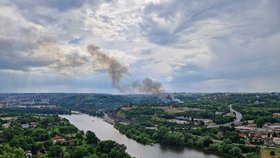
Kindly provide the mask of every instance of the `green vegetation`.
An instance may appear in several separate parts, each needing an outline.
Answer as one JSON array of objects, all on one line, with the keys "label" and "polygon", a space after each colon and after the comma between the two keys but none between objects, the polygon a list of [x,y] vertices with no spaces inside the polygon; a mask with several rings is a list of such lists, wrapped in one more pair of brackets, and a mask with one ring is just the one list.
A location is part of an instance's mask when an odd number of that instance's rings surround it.
[{"label": "green vegetation", "polygon": [[153,129],[145,129],[144,127],[137,125],[126,125],[118,123],[114,125],[120,132],[137,141],[145,144],[149,144],[157,142],[158,143],[176,146],[184,146],[193,147],[222,154],[229,156],[238,157],[245,157],[241,154],[247,153],[251,153],[251,155],[258,152],[260,148],[251,147],[247,147],[244,145],[237,145],[232,143],[231,139],[238,139],[238,133],[236,137],[229,131],[235,129],[223,129],[227,131],[224,138],[232,138],[230,139],[223,139],[223,141],[216,140],[209,136],[200,136],[192,134],[187,129],[173,130],[164,126],[160,126],[156,129],[152,130]]},{"label": "green vegetation", "polygon": [[239,105],[235,105],[234,108],[238,109],[243,115],[243,121],[254,120],[258,127],[262,127],[263,124],[267,122],[272,123],[280,123],[280,117],[275,117],[274,118],[273,113],[280,113],[280,102],[275,102],[274,104],[270,103],[255,104]]},{"label": "green vegetation", "polygon": [[[24,115],[23,114],[15,116],[14,113],[9,120],[5,119],[0,122],[1,126],[0,131],[2,131],[0,134],[0,157],[7,158],[7,157],[14,158],[23,158],[28,154],[32,154],[32,157],[37,158],[49,157],[56,158],[125,158],[130,158],[130,156],[125,152],[126,148],[124,145],[120,145],[113,141],[101,141],[96,137],[94,133],[89,131],[84,134],[83,132],[78,130],[75,126],[71,125],[67,120],[54,115],[52,116],[28,114]],[[9,124],[9,127],[3,128],[1,124]],[[5,116],[9,116],[7,113]]]},{"label": "green vegetation", "polygon": [[[153,95],[118,95],[96,94],[42,94],[38,95],[32,94],[11,94],[10,97],[18,96],[23,104],[32,99],[39,102],[43,100],[49,101],[49,105],[56,105],[61,108],[32,108],[29,104],[27,108],[5,108],[10,103],[4,104],[7,96],[2,97],[4,108],[0,108],[0,113],[9,113],[9,115],[2,114],[2,117],[14,116],[11,120],[4,119],[0,120],[0,124],[5,124],[10,123],[10,128],[1,128],[0,140],[1,144],[0,149],[0,154],[14,154],[9,157],[21,157],[22,153],[30,150],[35,157],[68,157],[72,158],[79,157],[129,157],[125,152],[125,146],[116,143],[112,141],[101,141],[96,138],[95,134],[91,132],[83,133],[67,122],[67,120],[59,119],[55,114],[68,114],[70,110],[76,110],[94,116],[102,117],[106,111],[107,115],[116,121],[115,128],[127,136],[141,143],[150,145],[157,143],[180,147],[188,146],[231,157],[240,157],[255,158],[265,152],[259,151],[259,145],[267,145],[274,148],[275,144],[267,142],[264,136],[279,137],[277,132],[260,134],[254,130],[255,126],[261,127],[266,123],[280,123],[280,117],[273,113],[280,113],[280,100],[279,93],[224,93],[202,94],[177,93],[173,96],[185,102],[180,103],[170,100],[170,95],[165,97]],[[230,112],[229,104],[232,104],[232,107],[243,115],[242,124],[234,124],[234,114]],[[52,140],[55,136],[62,136],[66,140],[63,142],[53,143]],[[21,127],[22,124],[30,123],[37,122],[39,126],[26,128]],[[30,114],[53,114],[55,116],[35,115]],[[250,127],[253,130],[244,131],[244,126]],[[269,150],[264,154],[273,155]],[[279,154],[275,148],[275,156]]]},{"label": "green vegetation", "polygon": [[[233,108],[243,114],[243,125],[246,125],[248,120],[253,120],[260,128],[265,122],[276,123],[280,123],[280,117],[273,116],[273,113],[280,113],[280,98],[272,94],[200,94],[196,95],[190,94],[176,94],[176,98],[183,100],[184,104],[175,104],[177,103],[162,105],[149,105],[145,104],[136,106],[125,106],[113,111],[108,114],[110,116],[121,123],[115,124],[115,128],[119,130],[120,132],[137,141],[144,144],[148,144],[157,143],[182,147],[184,146],[193,147],[216,153],[225,155],[229,157],[240,157],[255,158],[259,156],[260,150],[260,145],[264,145],[264,141],[261,141],[254,143],[253,139],[249,139],[243,138],[244,134],[234,128],[237,126],[234,124],[227,124],[227,127],[219,126],[214,126],[214,129],[205,122],[211,120],[217,124],[222,124],[234,122],[234,115],[230,111],[229,105],[233,103]],[[274,137],[278,136],[273,132]]]},{"label": "green vegetation", "polygon": [[62,108],[36,108],[28,107],[26,108],[0,108],[0,114],[10,113],[9,114],[9,115],[13,114],[17,115],[18,114],[70,114],[70,111]]},{"label": "green vegetation", "polygon": [[147,129],[145,127],[137,125],[125,125],[118,123],[113,126],[120,131],[120,132],[124,134],[128,137],[133,139],[144,144],[152,144],[156,142],[152,139],[152,136],[154,132],[153,130]]}]

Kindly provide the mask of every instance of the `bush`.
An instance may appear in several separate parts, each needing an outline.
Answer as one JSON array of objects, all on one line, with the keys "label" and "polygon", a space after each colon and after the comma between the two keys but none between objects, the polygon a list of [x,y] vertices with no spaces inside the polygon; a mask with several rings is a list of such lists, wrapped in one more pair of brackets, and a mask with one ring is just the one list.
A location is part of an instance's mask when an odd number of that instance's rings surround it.
[{"label": "bush", "polygon": [[270,151],[270,155],[274,156],[275,155],[275,151]]}]

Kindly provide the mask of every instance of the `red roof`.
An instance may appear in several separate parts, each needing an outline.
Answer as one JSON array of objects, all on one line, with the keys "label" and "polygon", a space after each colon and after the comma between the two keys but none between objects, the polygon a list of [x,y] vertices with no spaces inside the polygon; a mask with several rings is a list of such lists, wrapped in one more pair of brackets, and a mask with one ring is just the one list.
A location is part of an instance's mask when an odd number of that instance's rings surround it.
[{"label": "red roof", "polygon": [[246,134],[242,133],[241,134],[240,132],[239,137],[245,138],[246,136]]},{"label": "red roof", "polygon": [[64,141],[66,139],[64,137],[56,135],[56,136],[52,138],[53,140],[58,141]]}]

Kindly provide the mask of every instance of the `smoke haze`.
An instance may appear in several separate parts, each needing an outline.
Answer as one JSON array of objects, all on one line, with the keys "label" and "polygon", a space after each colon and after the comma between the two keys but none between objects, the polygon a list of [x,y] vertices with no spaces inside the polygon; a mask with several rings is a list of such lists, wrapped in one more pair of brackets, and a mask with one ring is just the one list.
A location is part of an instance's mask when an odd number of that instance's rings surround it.
[{"label": "smoke haze", "polygon": [[91,56],[93,58],[105,69],[106,69],[112,81],[112,86],[117,89],[121,92],[135,92],[156,94],[164,92],[164,88],[163,88],[161,83],[153,80],[149,78],[145,78],[144,80],[140,81],[134,81],[128,85],[122,85],[121,82],[124,77],[128,75],[129,75],[129,70],[127,66],[122,64],[116,59],[105,54],[100,51],[98,47],[92,44],[87,46],[87,49]]},{"label": "smoke haze", "polygon": [[111,78],[113,87],[117,87],[118,86],[121,80],[124,76],[128,74],[128,67],[122,64],[114,58],[112,57],[110,57],[100,51],[99,52],[99,47],[96,46],[91,44],[92,45],[88,45],[87,48],[88,51],[95,60],[97,60],[98,63],[107,70]]}]

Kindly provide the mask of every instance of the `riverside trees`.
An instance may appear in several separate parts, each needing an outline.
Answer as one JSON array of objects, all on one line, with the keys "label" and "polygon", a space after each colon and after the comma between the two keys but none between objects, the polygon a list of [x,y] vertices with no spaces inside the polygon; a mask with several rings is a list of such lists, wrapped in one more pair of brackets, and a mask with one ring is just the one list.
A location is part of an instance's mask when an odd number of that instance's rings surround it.
[{"label": "riverside trees", "polygon": [[[101,157],[112,158],[131,158],[126,152],[126,147],[117,143],[113,141],[101,141],[97,138],[93,132],[88,132],[85,134],[74,126],[69,123],[66,119],[62,119],[57,116],[37,115],[33,115],[29,114],[27,115],[19,115],[15,117],[15,119],[9,121],[11,127],[7,128],[3,128],[1,124],[3,123],[7,123],[7,121],[1,122],[0,132],[0,158],[4,158],[8,157],[13,158],[24,158],[26,153],[32,153],[33,157],[41,157],[64,158],[97,158]],[[24,129],[21,125],[23,123],[30,124],[30,127]],[[56,137],[61,140],[54,141]]]}]

